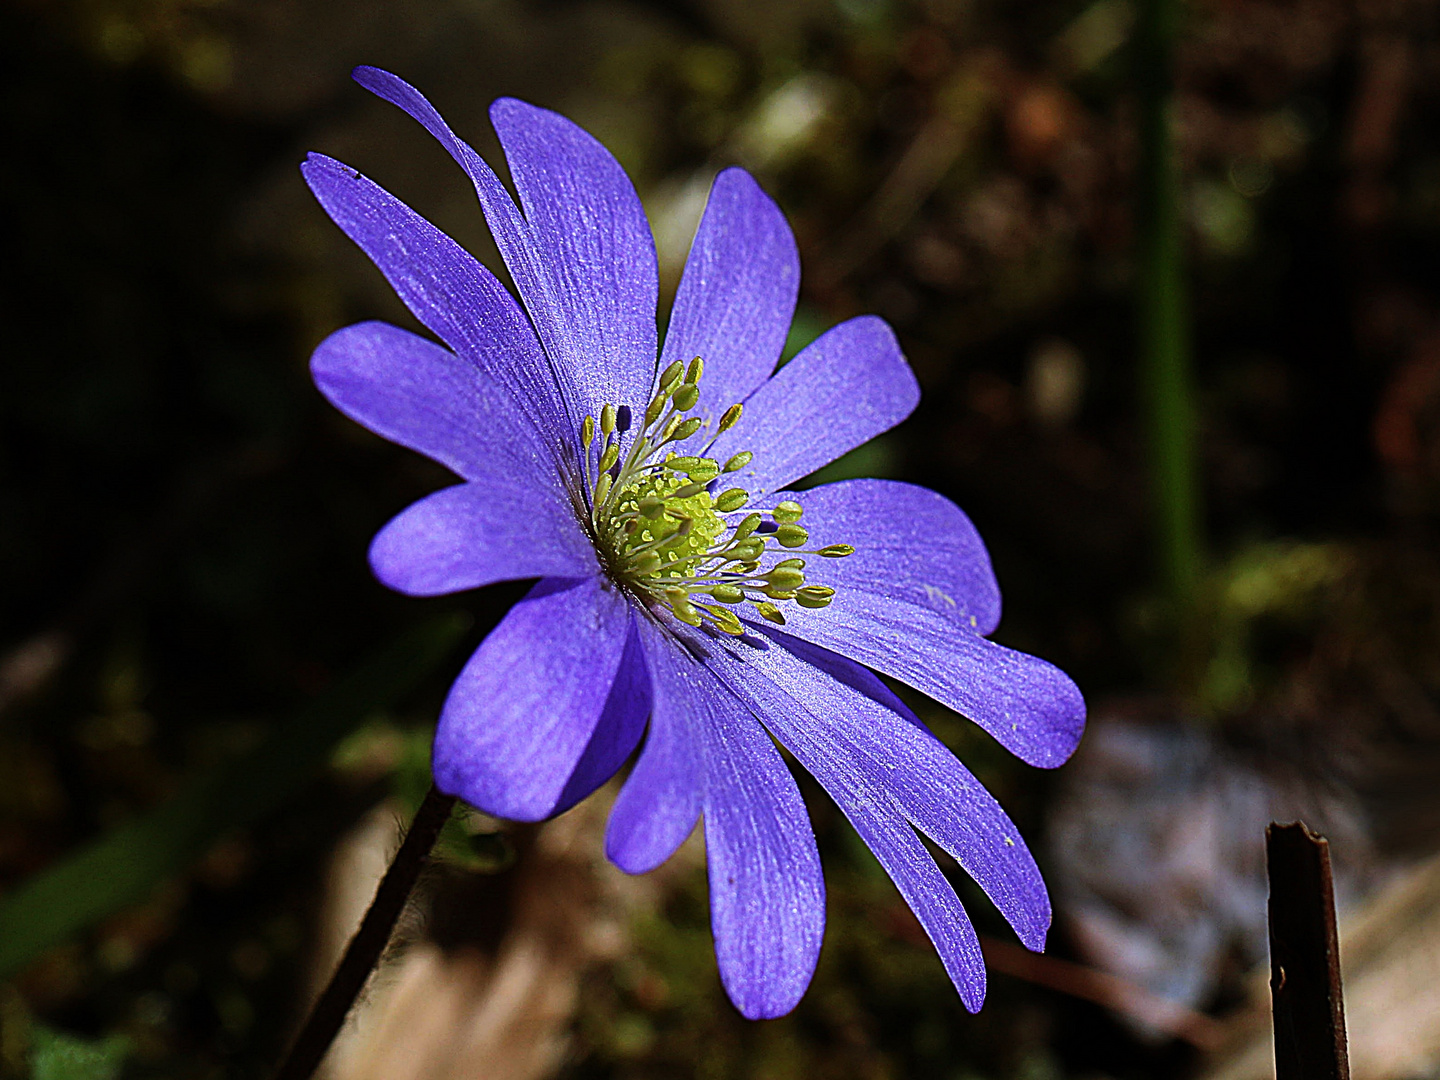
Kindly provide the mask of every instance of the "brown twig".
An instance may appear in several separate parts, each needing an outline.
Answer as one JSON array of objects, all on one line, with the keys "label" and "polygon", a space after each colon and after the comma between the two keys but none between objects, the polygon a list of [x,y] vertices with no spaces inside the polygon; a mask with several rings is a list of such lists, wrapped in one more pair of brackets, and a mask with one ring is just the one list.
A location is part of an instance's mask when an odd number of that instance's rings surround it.
[{"label": "brown twig", "polygon": [[401,846],[379,886],[357,932],[275,1076],[275,1080],[307,1080],[319,1066],[381,956],[428,857],[455,804],[455,797],[442,794],[432,786],[422,803]]},{"label": "brown twig", "polygon": [[1311,832],[1302,822],[1287,825],[1272,823],[1267,829],[1267,863],[1270,883],[1269,918],[1276,1080],[1350,1080],[1328,840]]},{"label": "brown twig", "polygon": [[1133,983],[1107,972],[1050,956],[1033,953],[1013,943],[982,935],[981,944],[987,966],[994,970],[1065,994],[1101,1005],[1205,1051],[1214,1051],[1223,1041],[1225,1029],[1219,1021],[1178,1003],[1154,994]]}]

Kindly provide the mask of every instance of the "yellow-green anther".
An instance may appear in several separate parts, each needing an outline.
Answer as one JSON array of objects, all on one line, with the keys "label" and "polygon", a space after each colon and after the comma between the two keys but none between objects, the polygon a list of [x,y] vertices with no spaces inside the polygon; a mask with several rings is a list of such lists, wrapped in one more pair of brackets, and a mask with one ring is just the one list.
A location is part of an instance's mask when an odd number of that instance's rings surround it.
[{"label": "yellow-green anther", "polygon": [[682,418],[677,414],[671,416],[664,426],[660,434],[660,442],[669,441],[682,422]]},{"label": "yellow-green anther", "polygon": [[818,554],[827,558],[835,558],[846,557],[854,553],[855,549],[853,546],[846,544],[833,544],[819,549]]},{"label": "yellow-green anther", "polygon": [[603,434],[608,436],[615,430],[616,422],[616,410],[614,406],[607,403],[602,407],[600,421],[600,428]]},{"label": "yellow-green anther", "polygon": [[719,629],[727,633],[738,636],[743,635],[744,629],[736,616],[729,610],[712,606],[707,606],[706,610]]},{"label": "yellow-green anther", "polygon": [[736,545],[732,550],[731,555],[736,561],[751,562],[758,560],[764,550],[764,541],[758,538],[749,538]]},{"label": "yellow-green anther", "polygon": [[664,510],[665,504],[664,500],[654,495],[645,495],[637,502],[637,511],[645,518],[651,520],[659,518]]},{"label": "yellow-green anther", "polygon": [[661,556],[653,551],[642,554],[632,565],[633,572],[642,577],[647,577],[655,572],[660,568],[662,561]]},{"label": "yellow-green anther", "polygon": [[766,595],[772,599],[777,600],[790,600],[797,598],[797,592],[794,590],[784,590],[778,589],[772,586],[765,586],[760,590]]},{"label": "yellow-green anther", "polygon": [[620,450],[618,443],[611,442],[605,449],[600,458],[599,467],[599,471],[606,474],[618,461]]},{"label": "yellow-green anther", "polygon": [[596,485],[594,493],[594,502],[597,506],[604,503],[612,487],[613,479],[609,472],[603,472]]},{"label": "yellow-green anther", "polygon": [[766,575],[766,579],[771,587],[781,590],[791,590],[796,589],[803,585],[805,580],[803,572],[791,567],[782,567],[778,566]]},{"label": "yellow-green anther", "polygon": [[678,500],[682,500],[692,498],[705,490],[705,484],[701,483],[691,483],[684,486],[672,493],[671,497]]},{"label": "yellow-green anther", "polygon": [[792,557],[782,560],[776,564],[776,568],[786,568],[788,567],[803,570],[806,564],[804,559],[796,557]]},{"label": "yellow-green anther", "polygon": [[669,392],[665,389],[656,394],[647,407],[645,415],[645,428],[651,426],[659,417],[669,396]]},{"label": "yellow-green anther", "polygon": [[583,420],[581,428],[582,442],[584,449],[588,450],[593,442],[595,431],[595,421],[592,415],[586,415]]},{"label": "yellow-green anther", "polygon": [[778,503],[773,512],[773,517],[777,524],[793,524],[801,518],[804,509],[797,503],[789,500]]},{"label": "yellow-green anther", "polygon": [[676,409],[682,412],[688,411],[697,404],[699,396],[699,387],[693,382],[687,381],[679,386],[674,392],[672,400]]},{"label": "yellow-green anther", "polygon": [[829,605],[833,597],[833,590],[829,596],[810,591],[813,587],[807,587],[798,591],[795,597],[796,601],[801,607],[811,609],[820,609]]},{"label": "yellow-green anther", "polygon": [[683,441],[691,436],[700,428],[702,421],[698,418],[693,417],[683,421],[675,429],[673,433],[673,439],[676,441]]},{"label": "yellow-green anther", "polygon": [[737,423],[741,417],[743,410],[742,404],[736,403],[730,406],[722,416],[717,427],[717,434],[727,431]]},{"label": "yellow-green anther", "polygon": [[686,382],[692,384],[698,383],[703,374],[704,364],[702,357],[697,355],[693,358],[688,367],[686,374]]},{"label": "yellow-green anther", "polygon": [[747,492],[742,489],[734,488],[724,492],[715,499],[714,508],[723,513],[733,512],[741,508],[748,502],[749,496]]},{"label": "yellow-green anther", "polygon": [[666,459],[665,467],[673,472],[684,473],[692,479],[705,483],[715,478],[720,473],[717,463],[712,459],[694,456],[678,456]]},{"label": "yellow-green anther", "polygon": [[737,527],[733,535],[734,540],[741,541],[751,536],[762,522],[762,516],[756,512],[746,516]]},{"label": "yellow-green anther", "polygon": [[801,526],[791,523],[779,525],[776,531],[775,536],[780,545],[787,548],[794,548],[802,546],[807,543],[809,538],[807,530]]},{"label": "yellow-green anther", "polygon": [[693,605],[685,601],[672,601],[670,607],[675,616],[682,621],[695,627],[699,627],[702,622],[700,614]]},{"label": "yellow-green anther", "polygon": [[780,625],[785,625],[785,619],[783,615],[775,604],[766,601],[757,605],[757,610],[762,617],[771,622]]},{"label": "yellow-green anther", "polygon": [[712,588],[711,594],[717,601],[727,604],[737,604],[743,602],[745,598],[743,590],[737,586],[729,585],[717,585]]},{"label": "yellow-green anther", "polygon": [[660,384],[661,389],[667,391],[680,380],[684,372],[684,365],[678,360],[669,364],[661,375]]},{"label": "yellow-green anther", "polygon": [[688,602],[690,592],[686,589],[679,586],[669,586],[663,590],[667,601],[671,603],[682,602]]},{"label": "yellow-green anther", "polygon": [[742,451],[732,456],[725,464],[722,471],[726,473],[730,473],[738,471],[748,465],[753,458],[753,454],[748,451]]}]

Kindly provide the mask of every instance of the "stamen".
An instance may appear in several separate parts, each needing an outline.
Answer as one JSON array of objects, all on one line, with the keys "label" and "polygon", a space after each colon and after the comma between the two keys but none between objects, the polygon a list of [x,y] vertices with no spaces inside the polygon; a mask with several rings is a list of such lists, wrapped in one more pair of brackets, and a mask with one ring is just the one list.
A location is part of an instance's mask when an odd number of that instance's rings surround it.
[{"label": "stamen", "polygon": [[[674,361],[661,373],[639,431],[632,434],[622,460],[619,438],[631,428],[631,410],[604,403],[597,420],[587,415],[581,425],[581,441],[586,454],[585,476],[590,477],[588,453],[599,435],[589,518],[597,549],[613,577],[656,610],[666,609],[683,623],[733,635],[744,635],[745,627],[733,608],[749,602],[761,618],[781,626],[786,622],[780,603],[792,602],[811,610],[828,606],[835,593],[829,586],[806,585],[803,557],[774,558],[784,550],[797,551],[810,541],[808,530],[798,524],[804,510],[794,499],[748,513],[734,526],[721,517],[747,507],[751,495],[737,486],[712,496],[708,488],[719,476],[740,471],[754,459],[749,450],[736,453],[722,464],[707,455],[719,436],[735,427],[744,412],[739,403],[724,410],[700,452],[680,456],[666,447],[689,439],[712,421],[688,413],[697,406],[705,361],[697,356],[687,366]],[[848,544],[835,544],[807,553],[835,559],[854,552]]]}]

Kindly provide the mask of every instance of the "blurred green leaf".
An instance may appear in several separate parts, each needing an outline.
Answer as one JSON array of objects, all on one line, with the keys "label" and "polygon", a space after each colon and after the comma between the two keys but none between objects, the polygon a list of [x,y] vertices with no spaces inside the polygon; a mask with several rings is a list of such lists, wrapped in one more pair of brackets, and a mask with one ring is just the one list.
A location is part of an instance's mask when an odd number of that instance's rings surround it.
[{"label": "blurred green leaf", "polygon": [[82,1039],[36,1024],[31,1026],[31,1080],[115,1080],[119,1075],[125,1059],[130,1050],[130,1040],[118,1035],[111,1035],[99,1040]]},{"label": "blurred green leaf", "polygon": [[202,778],[156,809],[100,838],[62,862],[27,881],[0,902],[0,978],[10,977],[42,952],[123,908],[144,900],[157,885],[177,873],[229,831],[257,821],[301,790],[325,763],[340,740],[369,716],[393,705],[445,660],[466,628],[466,620],[454,617],[427,623],[407,633],[369,659],[291,719],[282,723],[255,749]]}]

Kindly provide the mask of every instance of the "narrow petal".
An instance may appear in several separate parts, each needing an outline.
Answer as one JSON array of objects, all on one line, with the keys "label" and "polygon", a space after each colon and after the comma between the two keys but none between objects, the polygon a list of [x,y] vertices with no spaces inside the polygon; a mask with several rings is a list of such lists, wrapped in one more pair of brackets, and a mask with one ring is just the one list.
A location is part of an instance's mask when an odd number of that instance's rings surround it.
[{"label": "narrow petal", "polygon": [[[989,896],[1028,948],[1042,950],[1052,915],[1044,880],[1019,831],[993,797],[963,765],[881,681],[859,664],[767,627],[768,637],[781,647],[744,653],[753,671],[760,672],[792,699],[792,711],[802,703],[811,716],[808,723],[782,716],[776,735],[800,756],[799,745],[806,741],[855,755],[876,786],[886,791],[906,817],[949,853]],[[766,712],[767,723],[777,713]]]},{"label": "narrow petal", "polygon": [[498,581],[550,576],[572,578],[588,576],[598,572],[594,549],[566,503],[519,480],[489,478],[443,489],[415,503],[391,520],[373,539],[369,554],[372,570],[380,581],[397,591],[416,596],[440,595],[471,589]]},{"label": "narrow petal", "polygon": [[649,872],[664,863],[688,837],[700,818],[702,799],[702,769],[697,747],[702,731],[694,715],[693,687],[686,678],[672,639],[643,616],[636,621],[645,652],[654,700],[644,749],[612,808],[606,835],[606,855],[624,871],[634,874]]},{"label": "narrow petal", "polygon": [[595,138],[562,115],[513,99],[500,99],[491,106],[491,118],[503,147],[529,228],[536,259],[549,283],[548,295],[524,297],[549,354],[568,362],[579,389],[597,412],[603,402],[643,407],[651,388],[656,360],[657,258],[652,234],[634,186],[617,161]]},{"label": "narrow petal", "polygon": [[604,712],[623,654],[630,625],[629,603],[605,579],[593,577],[577,581],[542,579],[525,599],[516,604],[465,665],[442,709],[434,745],[433,770],[438,788],[498,817],[524,821],[542,820],[554,811]]},{"label": "narrow petal", "polygon": [[653,241],[633,186],[608,151],[575,124],[553,113],[511,100],[497,101],[491,112],[525,211],[524,217],[491,167],[450,129],[431,104],[418,91],[393,74],[363,66],[353,74],[361,85],[407,112],[432,134],[470,176],[499,250],[564,385],[574,388],[573,426],[586,412],[596,416],[603,402],[643,406],[652,379],[655,356],[656,261]]},{"label": "narrow petal", "polygon": [[[793,696],[819,675],[795,670],[800,661],[779,647],[765,651],[776,654],[762,671],[744,661],[755,652],[753,646],[742,645],[721,650],[726,656],[716,664],[723,680],[759,714],[768,728],[828,792],[889,875],[926,930],[966,1007],[974,1013],[983,1001],[986,981],[984,962],[974,928],[952,888],[914,832],[888,787],[890,775],[848,737],[844,714],[835,714],[832,699]],[[772,681],[767,674],[775,667],[786,685]]]},{"label": "narrow petal", "polygon": [[[623,869],[648,869],[682,842],[698,808],[688,792],[701,792],[711,890],[712,929],[722,981],[738,1010],[751,1019],[783,1015],[797,1004],[813,974],[824,929],[824,887],[816,845],[803,800],[781,756],[754,715],[707,668],[703,655],[714,646],[696,637],[640,620],[654,685],[655,703],[649,741],[613,812],[606,850]],[[664,844],[634,842],[663,835]],[[649,859],[626,858],[648,849]],[[627,843],[617,852],[617,839]]]},{"label": "narrow petal", "polygon": [[417,318],[456,352],[475,363],[493,381],[511,393],[515,406],[526,411],[547,440],[574,444],[576,424],[566,419],[559,383],[525,314],[495,277],[458,244],[376,184],[349,167],[323,155],[311,154],[301,168],[304,178],[329,216],[371,259]]},{"label": "narrow petal", "polygon": [[1085,706],[1080,691],[1064,672],[1041,659],[1001,646],[963,629],[933,610],[901,601],[878,602],[870,593],[838,591],[829,607],[817,611],[786,605],[786,632],[894,677],[971,719],[1028,764],[1051,769],[1063,763],[1074,751],[1084,730]]},{"label": "narrow petal", "polygon": [[514,407],[511,395],[473,363],[424,338],[383,322],[365,322],[340,329],[321,342],[311,358],[311,372],[318,388],[341,412],[376,434],[432,458],[468,481],[507,475],[546,488],[557,486],[558,474],[550,458],[539,450],[533,425]]},{"label": "narrow petal", "polygon": [[739,485],[754,494],[769,493],[803,477],[904,420],[919,401],[919,387],[888,324],[875,316],[861,316],[836,326],[821,336],[747,398],[740,423],[719,439],[710,455],[722,460],[745,449],[755,454],[750,465],[735,475]]},{"label": "narrow petal", "polygon": [[744,169],[730,168],[717,175],[688,257],[667,332],[660,366],[701,356],[706,361],[699,408],[691,414],[707,420],[706,432],[730,404],[744,401],[774,369],[786,339],[794,311],[800,276],[799,256],[793,235],[781,211]]},{"label": "narrow petal", "polygon": [[842,542],[854,546],[855,553],[843,559],[810,558],[806,568],[807,581],[845,591],[864,593],[873,604],[899,600],[934,610],[968,630],[988,636],[1000,622],[1000,593],[985,546],[971,521],[952,501],[924,487],[884,480],[862,479],[819,486],[795,496],[804,508],[803,523],[810,532],[812,548]]},{"label": "narrow petal", "polygon": [[639,745],[651,707],[652,700],[650,680],[635,618],[632,612],[624,651],[607,701],[593,733],[554,810],[557,814],[580,802],[612,777]]},{"label": "narrow petal", "polygon": [[783,759],[760,723],[732,694],[707,676],[710,685],[700,694],[709,720],[703,747],[705,778],[704,819],[711,898],[712,929],[721,978],[732,1001],[747,1019],[771,1018],[789,1013],[799,1001],[813,976],[823,936],[825,916],[824,884],[817,847],[804,802]]}]

